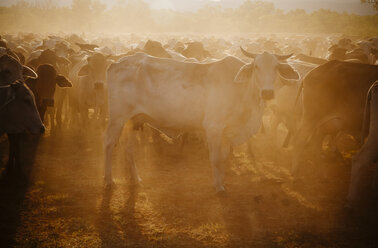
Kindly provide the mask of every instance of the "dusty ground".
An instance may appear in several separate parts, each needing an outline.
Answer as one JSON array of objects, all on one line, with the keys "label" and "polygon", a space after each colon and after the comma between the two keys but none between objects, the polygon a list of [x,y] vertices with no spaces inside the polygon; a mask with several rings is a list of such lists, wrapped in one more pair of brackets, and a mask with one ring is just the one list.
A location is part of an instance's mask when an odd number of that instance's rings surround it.
[{"label": "dusty ground", "polygon": [[[34,156],[24,158],[26,177],[7,173],[3,170],[6,154],[6,142],[0,143],[1,158],[0,201],[0,247],[211,247],[378,247],[377,214],[369,214],[367,218],[349,219],[343,210],[350,169],[350,155],[332,160],[327,157],[323,167],[305,160],[307,175],[305,182],[293,184],[289,179],[289,151],[275,148],[264,135],[257,135],[252,144],[255,158],[251,157],[246,146],[236,148],[226,171],[227,194],[221,197],[216,195],[212,183],[211,169],[207,156],[206,146],[201,142],[193,140],[180,151],[176,146],[165,142],[153,143],[143,139],[136,150],[136,160],[143,182],[141,187],[133,187],[129,184],[123,149],[123,137],[114,157],[115,186],[111,189],[104,188],[102,175],[103,164],[102,138],[100,133],[85,135],[86,131],[63,131],[53,136],[46,135],[40,139]],[[325,167],[329,180],[322,179],[317,168]]]}]

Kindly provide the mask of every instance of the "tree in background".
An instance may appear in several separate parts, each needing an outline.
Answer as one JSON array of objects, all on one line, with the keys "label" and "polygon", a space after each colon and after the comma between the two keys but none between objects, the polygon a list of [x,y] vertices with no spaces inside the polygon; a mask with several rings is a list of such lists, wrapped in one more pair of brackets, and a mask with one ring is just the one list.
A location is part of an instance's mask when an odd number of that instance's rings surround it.
[{"label": "tree in background", "polygon": [[366,4],[371,4],[377,11],[378,9],[378,1],[376,0],[361,0],[361,3]]}]

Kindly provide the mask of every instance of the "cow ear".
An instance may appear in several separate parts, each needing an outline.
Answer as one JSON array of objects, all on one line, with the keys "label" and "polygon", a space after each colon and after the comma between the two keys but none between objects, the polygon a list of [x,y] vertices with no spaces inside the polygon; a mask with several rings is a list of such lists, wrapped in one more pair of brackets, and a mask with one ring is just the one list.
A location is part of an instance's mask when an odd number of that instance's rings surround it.
[{"label": "cow ear", "polygon": [[90,71],[90,68],[88,64],[87,64],[83,66],[80,70],[78,74],[78,76],[82,76],[89,75]]},{"label": "cow ear", "polygon": [[299,75],[297,71],[292,68],[289,64],[284,63],[280,63],[278,66],[278,71],[281,77],[288,80],[297,80],[299,79]]},{"label": "cow ear", "polygon": [[70,81],[65,77],[62,75],[57,75],[56,78],[56,82],[59,87],[68,87],[66,88],[72,87],[72,85]]},{"label": "cow ear", "polygon": [[249,81],[252,75],[253,71],[253,63],[249,63],[251,64],[247,64],[240,68],[239,72],[237,74],[234,79],[234,82],[237,83],[244,83]]},{"label": "cow ear", "polygon": [[22,68],[23,66],[23,74],[24,78],[34,78],[34,79],[38,78],[38,76],[34,70],[27,66],[23,65]]}]

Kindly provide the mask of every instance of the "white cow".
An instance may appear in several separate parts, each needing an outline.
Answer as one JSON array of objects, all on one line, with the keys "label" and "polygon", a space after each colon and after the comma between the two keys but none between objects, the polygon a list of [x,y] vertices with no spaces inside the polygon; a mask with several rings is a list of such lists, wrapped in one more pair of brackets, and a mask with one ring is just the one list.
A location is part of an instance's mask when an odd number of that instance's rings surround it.
[{"label": "white cow", "polygon": [[[271,101],[270,106],[273,113],[271,125],[272,136],[276,138],[278,126],[281,122],[285,125],[288,130],[288,135],[286,140],[284,146],[287,146],[291,136],[294,131],[295,131],[296,125],[300,120],[302,112],[302,100],[300,96],[301,86],[302,80],[291,80],[289,81],[280,79],[282,80],[276,80],[275,87],[275,92],[276,92],[274,101]],[[316,67],[317,65],[295,60],[292,60],[288,62],[299,74],[301,79],[303,79],[307,73]]]},{"label": "white cow", "polygon": [[[109,121],[105,136],[105,183],[110,184],[112,180],[111,157],[116,143],[126,122],[136,116],[143,116],[145,121],[165,132],[182,132],[194,130],[203,130],[207,140],[215,187],[217,192],[221,192],[225,190],[223,182],[224,172],[223,168],[230,151],[230,146],[244,143],[259,130],[261,124],[265,101],[274,98],[273,84],[277,74],[290,79],[295,79],[299,77],[290,65],[279,62],[291,56],[277,56],[267,53],[256,55],[242,50],[245,55],[254,58],[254,62],[246,64],[237,58],[230,56],[216,62],[207,64],[181,62],[170,59],[157,58],[141,53],[126,57],[111,65],[107,72]],[[127,156],[130,163],[131,178],[137,184],[140,180],[133,158],[131,141],[127,143]]]}]

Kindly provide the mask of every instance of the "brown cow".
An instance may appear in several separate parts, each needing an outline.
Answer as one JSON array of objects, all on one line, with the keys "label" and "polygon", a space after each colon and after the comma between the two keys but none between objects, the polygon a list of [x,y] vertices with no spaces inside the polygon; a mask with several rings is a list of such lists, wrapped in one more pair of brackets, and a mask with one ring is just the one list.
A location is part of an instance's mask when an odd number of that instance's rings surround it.
[{"label": "brown cow", "polygon": [[[378,154],[377,150],[378,144],[378,81],[376,81],[369,90],[366,101],[363,125],[362,134],[362,142],[366,137],[367,139],[359,152],[353,159],[351,177],[349,188],[348,197],[348,207],[355,207],[356,204],[361,198],[360,194],[363,187],[367,184],[364,180],[368,176],[369,172],[369,168],[372,164],[377,163],[378,159]],[[376,173],[373,179],[377,180],[377,174],[378,172],[376,168]]]},{"label": "brown cow", "polygon": [[[47,107],[54,107],[54,97],[56,85],[60,87],[73,87],[69,80],[67,80],[65,76],[59,75],[53,66],[49,64],[42,64],[37,69],[38,78],[33,79],[31,78],[26,81],[27,84],[30,88],[34,94],[36,100],[36,104],[42,121],[44,121],[44,118]],[[54,127],[54,118],[51,118],[52,128]]]},{"label": "brown cow", "polygon": [[8,85],[0,86],[0,136],[6,133],[8,134],[9,146],[9,153],[7,169],[10,169],[14,167],[19,168],[20,166],[20,134],[27,131],[33,134],[42,134],[45,130],[44,126],[39,116],[35,103],[34,97],[30,89],[26,85],[18,81]]},{"label": "brown cow", "polygon": [[34,97],[30,89],[23,84],[25,78],[36,78],[37,74],[33,70],[26,66],[21,65],[16,56],[14,58],[9,51],[0,49],[0,87],[4,95],[0,99],[0,135],[8,132],[9,147],[10,145],[9,154],[8,168],[12,167],[15,164],[19,166],[20,151],[19,134],[25,131],[29,131],[32,133],[44,133],[44,127],[38,113],[35,103]]},{"label": "brown cow", "polygon": [[296,174],[298,170],[299,160],[303,152],[308,139],[316,133],[320,134],[316,140],[321,143],[325,134],[334,134],[343,131],[359,139],[366,95],[369,88],[378,78],[378,66],[374,65],[345,62],[334,60],[320,66],[311,71],[303,80],[303,115],[299,130],[295,136],[294,141],[292,172]]}]

